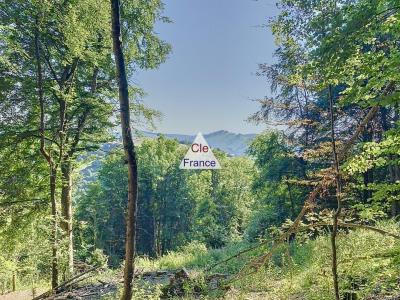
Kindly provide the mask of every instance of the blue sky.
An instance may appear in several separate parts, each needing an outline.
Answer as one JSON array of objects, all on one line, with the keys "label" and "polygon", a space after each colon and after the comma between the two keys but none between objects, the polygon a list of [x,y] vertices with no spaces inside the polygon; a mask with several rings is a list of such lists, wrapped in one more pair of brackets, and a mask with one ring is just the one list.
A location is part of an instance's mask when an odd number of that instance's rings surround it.
[{"label": "blue sky", "polygon": [[168,60],[156,70],[138,72],[132,80],[146,91],[148,95],[143,99],[146,105],[162,112],[163,118],[157,125],[157,131],[167,133],[195,134],[200,131],[204,133],[220,130],[226,130],[238,133],[257,133],[265,128],[261,126],[256,126],[244,120],[257,110],[259,106],[250,99],[261,98],[268,93],[268,86],[264,79],[255,75],[258,63],[272,62],[275,45],[269,28],[263,27],[271,17],[278,13],[273,0],[165,0],[165,15],[173,20],[173,24],[158,24],[157,31],[161,37],[172,45],[173,51]]}]

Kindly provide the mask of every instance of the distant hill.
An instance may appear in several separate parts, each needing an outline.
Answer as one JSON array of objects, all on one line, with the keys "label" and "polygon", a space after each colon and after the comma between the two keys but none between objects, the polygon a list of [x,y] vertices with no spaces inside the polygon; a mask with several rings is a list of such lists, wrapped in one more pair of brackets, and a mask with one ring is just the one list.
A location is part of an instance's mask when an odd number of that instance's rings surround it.
[{"label": "distant hill", "polygon": [[[218,131],[207,134],[203,134],[209,145],[214,149],[219,149],[233,156],[242,156],[246,154],[246,151],[249,145],[256,135],[254,134],[237,134],[223,130]],[[83,156],[80,159],[90,156],[94,158],[88,165],[81,170],[81,175],[84,179],[82,182],[81,188],[85,188],[87,183],[96,179],[95,175],[102,164],[102,158],[116,147],[121,147],[121,142],[116,141],[114,142],[106,143],[101,146],[99,150],[93,152]],[[141,131],[135,138],[135,143],[139,144],[143,139],[150,138],[155,138],[160,135],[162,135],[169,139],[174,139],[183,144],[191,144],[196,136],[194,135],[168,134],[155,133],[146,131]]]},{"label": "distant hill", "polygon": [[[213,132],[208,134],[204,134],[204,136],[211,148],[216,148],[221,150],[231,155],[236,156],[244,156],[249,145],[256,135],[254,134],[238,134],[223,130],[219,131]],[[195,135],[169,134],[163,134],[150,132],[146,131],[142,131],[141,134],[145,137],[151,138],[155,138],[160,135],[164,135],[166,138],[178,140],[180,143],[189,144],[193,142]]]}]

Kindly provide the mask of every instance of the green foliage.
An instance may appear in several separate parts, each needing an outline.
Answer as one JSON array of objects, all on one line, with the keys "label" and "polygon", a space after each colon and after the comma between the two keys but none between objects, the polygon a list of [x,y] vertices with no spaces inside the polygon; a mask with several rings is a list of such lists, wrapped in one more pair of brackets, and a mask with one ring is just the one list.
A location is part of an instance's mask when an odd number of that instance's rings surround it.
[{"label": "green foliage", "polygon": [[[161,255],[178,248],[193,240],[204,242],[207,246],[219,247],[229,242],[240,239],[247,224],[253,199],[251,189],[254,173],[254,166],[252,161],[246,158],[229,158],[221,153],[217,154],[220,162],[225,167],[221,170],[187,171],[178,169],[179,164],[188,148],[175,141],[161,137],[154,140],[143,140],[137,149],[139,178],[138,249],[138,253],[152,256]],[[123,163],[123,154],[119,151],[114,151],[106,157],[94,183],[90,183],[85,192],[79,199],[76,212],[78,233],[76,239],[81,257],[90,256],[90,252],[97,248],[103,249],[110,258],[111,265],[118,266],[123,255],[124,219],[127,197],[126,169]]]},{"label": "green foliage", "polygon": [[[369,142],[362,145],[360,152],[348,161],[346,163],[344,167],[344,171],[355,179],[351,187],[353,191],[359,192],[367,191],[372,194],[367,204],[355,202],[354,206],[360,211],[360,214],[363,219],[376,219],[376,217],[382,218],[385,214],[389,214],[392,207],[400,201],[400,190],[398,169],[400,148],[400,141],[397,131],[392,131],[381,142]],[[372,169],[375,174],[380,174],[380,176],[366,185],[362,180],[361,176],[367,172],[371,172]]]},{"label": "green foliage", "polygon": [[11,229],[7,227],[7,231],[0,230],[0,287],[3,291],[12,290],[12,277],[15,276],[16,280],[17,288],[31,288],[43,284],[43,281],[49,278],[50,270],[50,253],[48,250],[50,246],[49,238],[50,234],[50,220],[47,220],[43,214],[34,214],[34,220],[30,220],[30,224],[24,228],[15,226],[12,238],[10,235]]},{"label": "green foliage", "polygon": [[[217,249],[207,248],[205,244],[195,241],[193,241],[175,251],[170,251],[161,257],[156,259],[151,259],[147,257],[139,257],[137,261],[138,267],[147,271],[164,270],[178,270],[182,268],[186,268],[190,270],[194,270],[200,272],[209,267],[230,257],[238,252],[243,250],[253,245],[244,241],[229,243],[225,247]],[[218,265],[212,270],[215,272],[225,274],[233,274],[241,269],[248,258],[249,258],[253,255],[260,253],[261,249],[257,249],[246,254],[240,259],[236,259],[232,260],[228,263]]]},{"label": "green foliage", "polygon": [[[399,224],[380,220],[400,216],[400,153],[399,120],[400,10],[397,0],[280,0],[280,14],[269,23],[278,47],[274,65],[260,65],[259,75],[266,77],[270,85],[272,97],[260,100],[261,109],[250,118],[257,122],[276,121],[284,125],[284,132],[270,131],[258,135],[249,147],[249,157],[230,157],[220,151],[214,151],[222,166],[220,170],[183,171],[177,168],[188,147],[162,137],[152,140],[142,139],[137,148],[139,179],[139,200],[137,237],[138,265],[146,269],[176,269],[185,267],[199,271],[248,247],[255,241],[274,237],[292,223],[312,186],[330,171],[332,156],[328,99],[334,102],[334,127],[337,149],[341,149],[352,136],[369,106],[378,105],[379,111],[372,121],[362,128],[349,157],[342,166],[343,202],[342,219],[373,223],[391,232],[399,232]],[[83,157],[114,137],[110,133],[118,121],[113,116],[116,106],[117,85],[111,47],[109,2],[96,0],[50,1],[7,1],[0,2],[0,289],[10,290],[12,277],[16,276],[18,286],[35,285],[49,278],[51,267],[51,220],[48,200],[49,168],[39,151],[40,109],[38,95],[38,61],[41,66],[43,79],[45,147],[61,170],[70,169],[74,180]],[[76,190],[74,239],[78,258],[97,265],[119,267],[123,261],[127,191],[127,171],[122,151],[118,149],[105,156],[94,179],[81,190]],[[331,252],[328,238],[322,229],[309,235],[296,234],[297,240],[280,246],[269,263],[258,272],[235,283],[243,294],[228,294],[227,298],[251,297],[253,292],[262,290],[262,297],[273,299],[332,299]],[[340,289],[343,297],[352,292],[365,299],[398,291],[400,244],[392,238],[361,230],[339,232],[338,241]],[[163,3],[159,0],[122,1],[122,40],[129,76],[141,69],[154,69],[164,62],[172,48],[155,33],[156,22],[170,22],[163,14]],[[321,220],[330,222],[335,205],[334,189],[327,185],[315,199],[314,211],[303,220],[304,225]],[[145,106],[141,100],[145,92],[135,86],[130,86],[133,123],[139,125],[152,121],[159,113]],[[265,253],[267,245],[216,267],[215,271],[230,274],[238,272],[251,257]],[[66,268],[66,241],[60,234],[59,249],[61,274]],[[136,286],[136,296],[142,299],[160,296],[159,288],[149,297],[148,287]],[[57,180],[56,193],[57,200],[68,179]]]},{"label": "green foliage", "polygon": [[[52,249],[45,239],[50,240],[50,220],[44,215],[49,213],[49,167],[40,152],[40,119],[44,120],[44,147],[52,159],[56,172],[62,171],[62,176],[57,176],[56,188],[57,210],[61,212],[55,223],[64,225],[71,220],[65,215],[69,205],[60,192],[73,188],[71,178],[75,179],[81,155],[97,149],[105,142],[115,138],[111,133],[116,122],[113,116],[116,106],[115,98],[117,94],[110,28],[110,2],[95,0],[66,1],[6,1],[0,2],[0,54],[0,144],[1,169],[0,184],[0,238],[6,240],[9,245],[7,261],[11,261],[30,246],[23,238],[31,233],[31,225],[36,224],[35,217],[42,220],[38,225],[46,228],[45,234],[38,229],[38,239],[44,247],[42,258],[50,259],[46,253]],[[127,64],[132,71],[155,68],[165,60],[171,47],[159,38],[153,29],[157,20],[164,20],[162,13],[163,6],[161,1],[124,1],[123,13],[124,49],[127,54]],[[144,93],[132,85],[132,114],[140,121],[148,121],[158,114],[145,106],[138,100]],[[68,247],[64,232],[60,230],[57,237],[59,256],[60,276],[64,271]],[[89,244],[83,244],[78,255],[88,256],[89,260],[99,260],[99,253],[87,254],[96,249],[97,237]],[[49,261],[43,268],[37,267],[41,277],[47,277]],[[43,108],[40,107],[39,90],[43,95]],[[97,191],[92,187],[93,198]],[[120,238],[122,232],[113,234]],[[22,250],[15,247],[21,243]],[[120,215],[125,210],[121,206]]]},{"label": "green foliage", "polygon": [[195,232],[194,239],[205,242],[209,246],[216,248],[223,246],[228,242],[240,239],[248,222],[250,215],[250,209],[254,201],[253,195],[251,188],[255,172],[254,165],[252,161],[246,158],[228,158],[222,153],[215,152],[219,161],[223,167],[219,170],[203,171],[197,174],[193,174],[189,180],[189,188],[197,204],[195,222],[193,231]]},{"label": "green foliage", "polygon": [[305,165],[303,160],[295,155],[294,148],[290,146],[287,139],[280,132],[267,132],[257,136],[250,146],[249,153],[255,159],[255,163],[258,168],[257,176],[254,179],[252,187],[257,199],[252,208],[253,212],[250,223],[246,230],[248,238],[252,240],[267,235],[266,230],[271,226],[276,226],[282,224],[287,218],[294,218],[301,204],[302,199],[306,194],[307,189],[297,184],[297,181],[305,178]]},{"label": "green foliage", "polygon": [[[390,287],[399,275],[395,256],[387,255],[398,249],[398,242],[389,237],[384,237],[380,234],[362,230],[358,230],[348,233],[340,233],[339,238],[339,254],[340,274],[339,274],[342,293],[355,292],[361,299],[378,291],[380,294],[384,290],[390,292]],[[305,245],[291,245],[291,257],[287,257],[285,266],[279,269],[271,265],[267,272],[273,276],[272,282],[280,277],[280,284],[272,289],[271,295],[301,295],[307,299],[332,299],[332,285],[330,273],[330,262],[331,256],[328,236],[321,236],[315,240],[310,241]],[[398,232],[398,224],[383,224],[384,228],[389,231]],[[260,275],[258,280],[262,280],[265,275]]]},{"label": "green foliage", "polygon": [[[256,273],[242,277],[237,281],[233,282],[234,288],[225,296],[236,299],[245,299],[258,290],[258,296],[268,299],[291,299],[297,297],[308,299],[332,299],[332,280],[330,274],[330,262],[331,258],[329,237],[325,234],[321,234],[317,238],[300,242],[295,241],[280,248],[271,263]],[[340,249],[339,247],[340,278],[341,290],[343,294],[352,292],[357,294],[360,299],[374,295],[385,294],[389,295],[398,291],[397,280],[399,274],[399,242],[391,237],[382,236],[381,234],[361,229],[349,232],[340,232],[339,237]],[[175,252],[171,252],[156,260],[145,258],[138,259],[138,267],[147,270],[176,270],[184,267],[190,269],[201,270],[215,263],[223,260],[252,245],[241,242],[230,244],[221,249],[205,249],[203,244],[193,243]],[[212,270],[214,272],[228,274],[236,274],[247,260],[256,255],[262,254],[264,249],[260,248],[229,261]],[[382,229],[399,234],[399,223],[386,223],[377,225]]]},{"label": "green foliage", "polygon": [[103,250],[99,249],[95,249],[95,250],[91,252],[91,256],[88,261],[89,264],[91,265],[98,266],[104,268],[106,268],[108,264],[108,258],[103,252]]},{"label": "green foliage", "polygon": [[386,138],[379,142],[369,142],[364,144],[361,152],[353,157],[345,166],[345,170],[349,175],[353,175],[362,173],[374,168],[380,168],[385,167],[391,165],[399,165],[399,160],[397,156],[400,152],[400,137],[398,131],[394,134],[389,134]]}]

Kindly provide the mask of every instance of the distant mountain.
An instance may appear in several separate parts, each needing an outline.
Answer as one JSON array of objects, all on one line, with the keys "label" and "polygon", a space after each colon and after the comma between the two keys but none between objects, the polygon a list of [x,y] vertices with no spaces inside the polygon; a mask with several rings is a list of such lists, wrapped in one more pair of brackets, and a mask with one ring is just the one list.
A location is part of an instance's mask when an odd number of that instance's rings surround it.
[{"label": "distant mountain", "polygon": [[[204,137],[210,146],[212,148],[216,148],[221,150],[231,155],[236,156],[244,156],[249,145],[256,135],[254,134],[238,134],[223,130],[219,131],[213,132],[208,134],[204,134]],[[180,143],[189,144],[193,142],[195,135],[169,134],[164,134],[145,131],[141,131],[141,135],[145,137],[151,138],[155,138],[160,135],[164,135],[166,138],[179,140]]]}]

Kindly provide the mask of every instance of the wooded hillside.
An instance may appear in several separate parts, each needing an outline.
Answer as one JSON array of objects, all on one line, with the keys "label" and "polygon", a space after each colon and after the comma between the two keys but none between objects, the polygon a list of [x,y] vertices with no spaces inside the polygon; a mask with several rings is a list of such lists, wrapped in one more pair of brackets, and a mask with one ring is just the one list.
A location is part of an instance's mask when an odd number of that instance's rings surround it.
[{"label": "wooded hillside", "polygon": [[[233,156],[218,149],[212,149],[222,168],[217,170],[180,170],[179,165],[189,146],[163,136],[144,138],[137,145],[132,139],[144,125],[152,127],[162,112],[149,108],[143,100],[144,92],[132,79],[139,72],[158,68],[169,56],[172,48],[154,28],[160,22],[170,23],[161,0],[102,1],[98,0],[61,1],[3,0],[0,4],[0,294],[18,298],[9,292],[23,291],[34,297],[48,290],[40,299],[56,299],[69,296],[75,299],[301,299],[400,299],[400,3],[396,0],[278,0],[279,14],[267,22],[276,42],[274,64],[260,64],[256,74],[265,80],[265,98],[257,100],[260,109],[247,119],[265,130],[252,139],[244,156]],[[100,156],[99,149],[111,142],[118,146]],[[87,166],[95,162],[97,171],[89,175]]]}]

